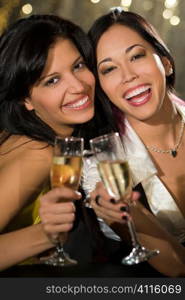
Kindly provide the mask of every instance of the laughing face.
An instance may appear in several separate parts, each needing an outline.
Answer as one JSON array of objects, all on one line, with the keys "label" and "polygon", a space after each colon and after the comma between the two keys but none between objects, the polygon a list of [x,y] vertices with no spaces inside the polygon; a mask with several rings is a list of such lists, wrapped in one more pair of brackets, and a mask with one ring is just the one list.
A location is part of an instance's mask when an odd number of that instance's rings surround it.
[{"label": "laughing face", "polygon": [[25,103],[27,110],[35,110],[35,113],[59,135],[69,135],[72,133],[74,125],[77,124],[86,122],[92,118],[94,114],[94,90],[95,82],[94,77],[87,67],[82,57],[72,42],[68,40],[59,39],[49,51],[47,61],[42,75],[40,79],[31,90],[30,97],[26,99]]},{"label": "laughing face", "polygon": [[122,25],[114,25],[107,30],[101,37],[98,43],[97,50],[97,65],[100,82],[102,88],[108,97],[119,109],[125,113],[127,118],[132,122],[139,120],[144,121],[150,119],[155,118],[157,112],[161,111],[164,101],[167,96],[166,87],[166,75],[170,67],[170,64],[166,57],[160,58],[159,56],[149,43],[142,38],[138,33],[127,27]]}]

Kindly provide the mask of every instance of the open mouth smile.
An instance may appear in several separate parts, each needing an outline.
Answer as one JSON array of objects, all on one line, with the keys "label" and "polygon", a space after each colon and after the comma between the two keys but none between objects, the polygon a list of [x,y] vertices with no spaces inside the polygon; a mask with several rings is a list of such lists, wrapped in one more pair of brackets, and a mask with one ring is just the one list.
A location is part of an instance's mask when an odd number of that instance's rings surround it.
[{"label": "open mouth smile", "polygon": [[125,93],[124,97],[131,105],[138,106],[146,103],[149,99],[151,95],[151,87],[148,85],[143,85],[141,86],[136,88],[129,91]]},{"label": "open mouth smile", "polygon": [[67,109],[80,110],[86,108],[91,102],[89,98],[89,96],[86,96],[84,97],[77,101],[78,100],[65,104],[67,105],[63,105],[63,108]]}]

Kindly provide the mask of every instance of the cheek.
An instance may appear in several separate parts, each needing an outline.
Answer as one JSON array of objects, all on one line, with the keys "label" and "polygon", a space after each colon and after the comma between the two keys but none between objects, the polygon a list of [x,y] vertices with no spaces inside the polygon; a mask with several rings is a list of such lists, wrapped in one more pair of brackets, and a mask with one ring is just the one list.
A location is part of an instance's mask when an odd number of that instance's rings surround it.
[{"label": "cheek", "polygon": [[113,80],[112,80],[108,82],[105,82],[107,83],[102,85],[102,88],[104,92],[111,102],[115,104],[116,106],[118,101],[119,103],[119,100],[117,100],[119,88],[118,85],[117,86]]},{"label": "cheek", "polygon": [[53,101],[48,101],[47,102],[46,97],[49,98],[47,95],[44,99],[44,100],[39,99],[39,102],[38,100],[35,106],[38,111],[50,111],[53,109],[51,108],[55,106],[54,105]]},{"label": "cheek", "polygon": [[[156,84],[157,85],[162,87],[165,86],[166,80],[166,76],[164,67],[161,62],[160,64],[155,65],[157,64],[154,64],[152,69],[152,66],[150,72],[151,76],[152,76],[153,73],[153,78]],[[147,72],[147,69],[146,70]]]},{"label": "cheek", "polygon": [[102,78],[104,79],[100,79],[100,85],[102,89],[108,97],[113,93],[114,93],[114,91],[115,87],[113,78],[110,80],[106,78],[107,79]]},{"label": "cheek", "polygon": [[165,77],[165,70],[163,65],[160,59],[160,58],[157,57],[156,59],[152,59],[146,66],[145,64],[145,72],[148,74],[153,74],[154,76],[157,75],[155,76]]},{"label": "cheek", "polygon": [[86,80],[89,86],[90,85],[94,90],[95,86],[95,78],[92,73],[89,73],[87,77],[86,75]]}]

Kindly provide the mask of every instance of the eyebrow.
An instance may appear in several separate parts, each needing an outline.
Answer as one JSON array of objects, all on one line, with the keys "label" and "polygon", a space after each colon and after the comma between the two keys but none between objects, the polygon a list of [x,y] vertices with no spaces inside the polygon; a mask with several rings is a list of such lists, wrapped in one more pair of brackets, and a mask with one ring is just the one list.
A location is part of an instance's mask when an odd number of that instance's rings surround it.
[{"label": "eyebrow", "polygon": [[[129,53],[132,49],[139,46],[139,47],[143,47],[143,45],[139,44],[135,44],[133,45],[132,45],[125,50],[125,54]],[[102,60],[98,63],[97,68],[103,63],[105,62],[109,62],[112,61],[112,58],[108,57]]]}]

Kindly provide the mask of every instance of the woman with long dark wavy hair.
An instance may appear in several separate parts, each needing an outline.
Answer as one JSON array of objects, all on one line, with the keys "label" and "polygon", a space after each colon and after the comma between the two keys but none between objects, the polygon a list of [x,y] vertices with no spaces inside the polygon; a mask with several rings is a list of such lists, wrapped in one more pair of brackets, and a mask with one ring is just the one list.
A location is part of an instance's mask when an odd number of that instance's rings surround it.
[{"label": "woman with long dark wavy hair", "polygon": [[[1,130],[0,143],[0,226],[1,233],[0,238],[0,270],[14,265],[54,247],[54,244],[48,236],[48,230],[47,225],[42,223],[34,224],[38,216],[38,197],[48,189],[49,173],[55,136],[58,135],[63,137],[71,135],[84,137],[87,147],[89,138],[110,130],[100,101],[96,98],[96,109],[100,115],[94,114],[94,104],[95,82],[92,72],[93,66],[93,57],[92,48],[88,38],[81,28],[69,21],[53,15],[34,15],[18,20],[3,33],[0,39],[0,126]],[[66,199],[70,201],[61,204],[62,222],[59,232],[67,232],[72,229],[75,218],[76,208],[72,200],[77,200],[81,197],[79,193],[68,188],[63,188],[53,191],[62,199]]]}]

